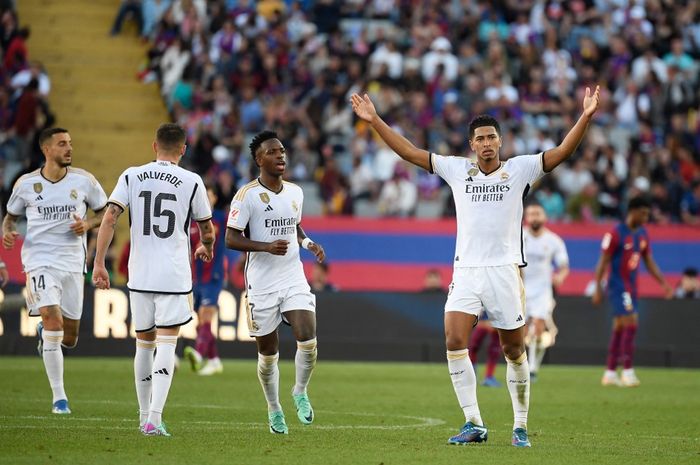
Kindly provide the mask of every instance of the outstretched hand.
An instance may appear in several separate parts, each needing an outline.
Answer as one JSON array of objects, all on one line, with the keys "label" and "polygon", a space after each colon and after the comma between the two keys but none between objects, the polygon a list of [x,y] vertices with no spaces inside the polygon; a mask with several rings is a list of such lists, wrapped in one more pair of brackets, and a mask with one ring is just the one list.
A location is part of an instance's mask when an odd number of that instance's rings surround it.
[{"label": "outstretched hand", "polygon": [[600,98],[600,86],[596,86],[594,93],[591,95],[590,87],[586,87],[585,94],[583,102],[583,109],[584,113],[587,117],[591,117],[596,111],[598,107]]},{"label": "outstretched hand", "polygon": [[318,262],[320,263],[324,261],[325,259],[325,252],[322,246],[319,244],[312,242],[309,245],[308,250],[312,252],[315,256]]},{"label": "outstretched hand", "polygon": [[351,95],[350,100],[354,111],[358,117],[367,122],[371,123],[377,115],[376,109],[374,105],[367,94],[365,92],[364,96],[361,96],[356,93]]}]

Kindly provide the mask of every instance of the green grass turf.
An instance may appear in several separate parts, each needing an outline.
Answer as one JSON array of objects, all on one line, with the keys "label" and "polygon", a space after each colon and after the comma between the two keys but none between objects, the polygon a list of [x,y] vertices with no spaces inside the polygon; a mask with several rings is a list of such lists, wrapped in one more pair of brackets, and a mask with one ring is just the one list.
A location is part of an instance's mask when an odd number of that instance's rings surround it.
[{"label": "green grass turf", "polygon": [[[66,358],[66,386],[73,414],[67,417],[50,414],[51,394],[39,357],[1,357],[0,362],[0,464],[120,464],[125,463],[200,464],[415,464],[629,464],[700,464],[700,401],[698,395],[700,377],[697,370],[638,369],[643,385],[632,389],[599,386],[601,367],[544,367],[532,390],[530,421],[531,450],[516,449],[510,445],[512,410],[507,388],[478,388],[482,416],[490,430],[487,444],[448,447],[445,440],[457,431],[463,421],[444,364],[351,363],[319,362],[309,390],[317,416],[313,426],[302,426],[296,418],[290,393],[294,370],[289,360],[281,365],[281,398],[290,430],[289,436],[270,435],[266,423],[266,409],[253,361],[226,361],[224,374],[207,378],[195,376],[184,363],[175,377],[164,415],[172,437],[144,437],[139,433],[131,359]],[[505,368],[501,365],[496,373],[502,377]]]}]

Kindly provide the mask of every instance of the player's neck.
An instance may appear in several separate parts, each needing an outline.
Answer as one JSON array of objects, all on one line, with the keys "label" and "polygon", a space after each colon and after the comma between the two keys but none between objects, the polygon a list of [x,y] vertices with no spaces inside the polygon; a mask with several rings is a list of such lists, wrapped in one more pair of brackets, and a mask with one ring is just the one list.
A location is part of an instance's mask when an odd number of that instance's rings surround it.
[{"label": "player's neck", "polygon": [[258,179],[261,185],[269,190],[277,193],[281,191],[283,185],[282,176],[275,176],[261,171],[260,175]]},{"label": "player's neck", "polygon": [[480,170],[483,174],[488,175],[494,172],[500,168],[502,162],[497,158],[485,161],[480,159],[477,162],[478,166]]},{"label": "player's neck", "polygon": [[634,231],[640,228],[643,225],[638,225],[634,223],[631,219],[627,219],[625,222],[626,226],[631,230]]},{"label": "player's neck", "polygon": [[172,163],[176,165],[178,165],[180,160],[180,155],[172,155],[165,153],[156,153],[156,160],[159,161],[164,161]]},{"label": "player's neck", "polygon": [[52,182],[56,182],[61,180],[62,178],[66,176],[68,168],[59,165],[51,162],[47,162],[41,169],[41,173],[43,177]]}]

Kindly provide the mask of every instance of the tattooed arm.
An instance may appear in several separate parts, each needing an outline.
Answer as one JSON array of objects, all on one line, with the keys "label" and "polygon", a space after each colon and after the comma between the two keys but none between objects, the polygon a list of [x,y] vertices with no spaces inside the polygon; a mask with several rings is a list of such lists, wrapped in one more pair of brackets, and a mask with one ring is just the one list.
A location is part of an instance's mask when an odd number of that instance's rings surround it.
[{"label": "tattooed arm", "polygon": [[16,223],[19,217],[11,214],[7,213],[4,218],[2,226],[3,234],[3,245],[5,249],[12,249],[14,245],[16,239],[19,234],[16,229],[17,227]]},{"label": "tattooed arm", "polygon": [[106,253],[113,239],[115,228],[119,217],[124,211],[121,207],[113,203],[109,203],[102,219],[97,238],[95,255],[92,280],[95,286],[101,289],[109,289],[110,285],[110,281],[108,272],[105,266],[105,261]]}]

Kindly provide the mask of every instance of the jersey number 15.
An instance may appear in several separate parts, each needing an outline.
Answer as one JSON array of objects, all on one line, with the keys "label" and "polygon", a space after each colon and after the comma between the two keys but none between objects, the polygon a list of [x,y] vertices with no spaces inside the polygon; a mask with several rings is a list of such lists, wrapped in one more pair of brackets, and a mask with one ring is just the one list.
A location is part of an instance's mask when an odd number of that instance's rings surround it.
[{"label": "jersey number 15", "polygon": [[[144,199],[143,236],[150,236],[152,231],[159,238],[165,239],[169,237],[173,234],[175,226],[176,216],[174,211],[162,207],[163,201],[177,201],[176,195],[171,193],[158,193],[155,197],[155,201],[153,202],[153,191],[143,191],[138,195]],[[158,224],[152,225],[152,218],[167,217],[167,227],[163,231]]]}]

